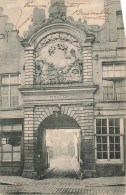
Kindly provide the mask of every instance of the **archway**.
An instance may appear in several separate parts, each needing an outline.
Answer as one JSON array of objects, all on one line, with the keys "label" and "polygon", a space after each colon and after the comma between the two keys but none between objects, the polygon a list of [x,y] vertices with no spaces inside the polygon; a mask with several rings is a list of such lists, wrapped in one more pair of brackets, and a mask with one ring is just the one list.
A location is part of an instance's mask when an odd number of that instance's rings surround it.
[{"label": "archway", "polygon": [[[79,163],[81,156],[81,149],[80,128],[77,122],[71,117],[70,116],[58,113],[54,113],[54,114],[46,118],[40,125],[38,129],[37,146],[37,157],[39,162],[38,167],[38,171],[41,175],[46,169],[51,168],[59,168],[65,171],[65,166],[67,170],[72,168],[74,173],[78,169],[79,171]],[[69,178],[69,173],[68,176]]]}]

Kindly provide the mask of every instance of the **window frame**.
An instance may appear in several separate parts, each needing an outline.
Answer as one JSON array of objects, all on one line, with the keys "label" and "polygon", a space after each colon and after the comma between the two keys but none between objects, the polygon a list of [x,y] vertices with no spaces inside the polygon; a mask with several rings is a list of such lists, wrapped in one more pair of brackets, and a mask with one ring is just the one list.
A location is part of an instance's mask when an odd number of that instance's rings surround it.
[{"label": "window frame", "polygon": [[[121,163],[121,165],[124,161],[124,157],[123,150],[124,146],[123,145],[124,129],[124,122],[122,118],[120,120],[119,116],[118,118],[109,118],[99,117],[97,118],[96,118],[94,122],[95,130],[95,158],[96,164],[103,163],[107,163],[109,164],[118,163],[116,164]],[[120,121],[120,134],[117,135],[120,137],[120,159],[110,159],[110,147],[109,138],[112,134],[109,134],[109,119],[119,119]],[[100,135],[99,136],[101,135],[96,133],[96,120],[99,119],[107,119],[107,134],[105,134],[107,137],[107,152],[108,158],[106,159],[97,159],[97,135]],[[114,137],[115,137],[116,134],[113,134]],[[101,137],[105,135],[103,134],[101,134],[102,136]]]},{"label": "window frame", "polygon": [[[102,67],[102,76],[103,80],[108,80],[106,79],[111,80],[125,79],[126,77],[126,63],[122,64],[124,63],[116,63],[118,62],[114,63],[114,62],[112,63],[106,63],[104,64],[103,62]],[[121,73],[125,73],[125,76],[122,76]],[[104,68],[106,68],[106,71],[104,71]],[[116,76],[116,75],[118,71],[118,76]],[[112,76],[110,76],[110,73],[112,73]],[[124,70],[121,69],[124,67]],[[106,73],[106,76],[103,75]]]},{"label": "window frame", "polygon": [[[124,90],[125,93],[119,93],[118,94],[118,89],[119,87],[117,86],[117,82],[122,81],[123,82],[124,80],[124,82],[126,85],[126,79],[111,80],[103,79],[102,78],[103,83],[102,81],[103,90],[103,100],[106,101],[125,101],[126,99],[126,93]],[[112,98],[109,98],[109,94],[111,93],[105,93],[104,91],[106,90],[103,88],[107,87],[107,92],[108,92],[109,84],[108,86],[104,86],[104,82],[103,84],[104,81],[108,82],[112,82],[113,87],[112,88],[112,94],[111,94]],[[122,82],[122,86],[120,88],[121,90],[121,92],[123,92],[122,88],[125,87],[125,84],[123,87],[123,83]],[[120,95],[121,96],[125,95],[124,96],[124,98],[118,98],[116,97]],[[105,98],[106,97],[108,98]]]},{"label": "window frame", "polygon": [[[11,104],[13,95],[11,95],[12,86],[13,88],[14,86],[18,88],[19,86],[20,88],[20,73],[14,73],[12,74],[1,74],[0,77],[0,89],[2,92],[2,88],[6,87],[10,88],[8,90],[8,97],[7,95],[8,99],[8,103],[7,106],[3,105],[2,104],[2,98],[4,95],[3,96],[1,92],[0,99],[0,108],[15,108],[19,107],[20,103],[20,94],[19,92],[17,96],[18,98],[17,106],[16,104],[15,106]],[[2,84],[2,78],[3,78],[7,76],[8,78],[8,83],[6,84]],[[18,79],[18,83],[11,83],[11,78],[13,77],[17,77]]]},{"label": "window frame", "polygon": [[[1,130],[0,131],[0,138],[1,136],[0,145],[0,156],[1,154],[0,164],[4,164],[9,163],[13,164],[14,163],[21,163],[22,161],[22,146],[23,148],[22,144],[23,128],[23,124],[19,122],[20,123],[10,123],[9,125],[5,124],[2,124],[1,122],[0,126]],[[4,151],[3,148],[4,145],[7,145],[7,141],[13,141],[10,139],[16,138],[14,137],[19,138],[20,145],[20,149],[16,151],[15,149],[14,151],[14,145],[10,144],[9,145],[11,146],[11,150],[10,151],[8,150],[9,151]],[[11,155],[11,159],[9,160],[3,160],[3,154],[9,154]],[[14,158],[14,154],[16,154],[17,152],[20,156],[20,160],[13,160]],[[20,125],[21,128],[16,130],[13,129],[14,125]],[[10,130],[3,130],[4,125],[5,126],[10,126]],[[4,138],[6,143],[4,144],[2,144],[2,138]]]}]

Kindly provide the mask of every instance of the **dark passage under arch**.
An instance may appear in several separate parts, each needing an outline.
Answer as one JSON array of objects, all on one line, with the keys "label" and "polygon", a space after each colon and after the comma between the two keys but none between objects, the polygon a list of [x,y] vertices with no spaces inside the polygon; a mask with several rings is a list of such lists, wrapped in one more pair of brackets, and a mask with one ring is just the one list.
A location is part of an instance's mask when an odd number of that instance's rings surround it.
[{"label": "dark passage under arch", "polygon": [[75,119],[74,119],[71,117],[67,115],[61,114],[56,117],[54,113],[53,115],[50,116],[45,119],[40,125],[38,131],[40,131],[40,130],[45,128],[48,129],[80,129],[79,125],[78,124]]},{"label": "dark passage under arch", "polygon": [[[47,130],[51,131],[55,131],[56,130],[61,131],[61,130],[68,133],[69,130],[77,131],[76,130],[80,133],[80,129],[79,125],[76,120],[69,116],[68,115],[60,114],[57,115],[53,114],[45,119],[40,125],[38,129],[37,146],[37,153],[36,157],[39,158],[40,162],[37,166],[37,169],[41,172],[49,167],[50,162],[49,161],[47,147],[48,149],[46,142],[46,134]],[[79,150],[78,155],[79,159],[80,157],[80,149]],[[79,142],[79,148],[80,148],[80,144],[81,145]]]}]

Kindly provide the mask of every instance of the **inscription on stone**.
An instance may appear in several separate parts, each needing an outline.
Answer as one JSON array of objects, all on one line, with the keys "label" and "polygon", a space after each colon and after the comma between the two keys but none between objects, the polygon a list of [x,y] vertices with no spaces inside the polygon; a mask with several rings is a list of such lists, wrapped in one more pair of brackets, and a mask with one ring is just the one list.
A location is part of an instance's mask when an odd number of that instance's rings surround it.
[{"label": "inscription on stone", "polygon": [[68,99],[69,97],[70,96],[58,95],[52,95],[51,94],[50,99]]}]

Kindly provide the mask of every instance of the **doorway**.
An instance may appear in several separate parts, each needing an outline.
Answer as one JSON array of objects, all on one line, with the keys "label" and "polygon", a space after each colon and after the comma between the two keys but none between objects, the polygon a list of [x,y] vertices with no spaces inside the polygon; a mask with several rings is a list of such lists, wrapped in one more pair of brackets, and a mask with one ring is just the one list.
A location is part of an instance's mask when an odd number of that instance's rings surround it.
[{"label": "doorway", "polygon": [[47,169],[53,169],[51,177],[53,176],[60,177],[62,174],[62,177],[70,177],[75,174],[78,169],[79,171],[79,164],[81,157],[81,141],[80,130],[79,126],[76,121],[72,118],[66,115],[61,115],[57,117],[56,118],[54,114],[43,121],[38,130],[38,139],[37,150],[38,156],[40,159],[39,167],[39,171],[42,172],[46,170]]}]

